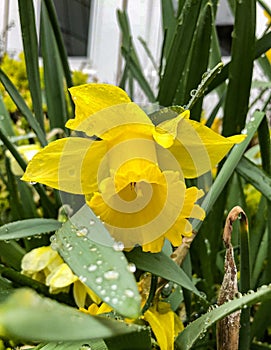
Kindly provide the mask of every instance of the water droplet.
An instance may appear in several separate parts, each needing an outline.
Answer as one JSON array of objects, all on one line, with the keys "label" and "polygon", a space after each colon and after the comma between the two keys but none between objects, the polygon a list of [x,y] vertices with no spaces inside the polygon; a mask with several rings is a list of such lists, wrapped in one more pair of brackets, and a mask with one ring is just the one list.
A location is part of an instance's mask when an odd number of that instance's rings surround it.
[{"label": "water droplet", "polygon": [[88,271],[92,272],[97,270],[97,265],[93,264],[90,264],[88,267]]},{"label": "water droplet", "polygon": [[104,278],[108,280],[115,280],[119,278],[119,272],[118,272],[114,270],[108,270],[110,271],[106,271],[104,274]]},{"label": "water droplet", "polygon": [[78,229],[76,232],[77,236],[79,237],[86,236],[88,233],[88,228],[84,226],[83,226],[79,228]]},{"label": "water droplet", "polygon": [[88,344],[84,344],[80,346],[79,350],[92,350],[91,346]]},{"label": "water droplet", "polygon": [[92,227],[95,223],[95,220],[93,219],[91,219],[89,223]]},{"label": "water droplet", "polygon": [[38,183],[34,181],[30,181],[29,184],[32,185],[36,185]]},{"label": "water droplet", "polygon": [[136,265],[133,263],[128,263],[127,268],[129,272],[134,273],[136,270]]},{"label": "water droplet", "polygon": [[95,282],[99,284],[102,283],[103,279],[102,277],[97,277],[95,281]]},{"label": "water droplet", "polygon": [[111,300],[112,304],[117,304],[118,302],[118,298],[114,297],[116,298],[112,298],[112,302]]},{"label": "water droplet", "polygon": [[246,309],[248,306],[245,304],[243,307],[243,309]]},{"label": "water droplet", "polygon": [[97,251],[97,247],[90,247],[90,251],[92,252],[96,252]]},{"label": "water droplet", "polygon": [[102,260],[98,260],[96,261],[97,265],[102,265],[103,261]]},{"label": "water droplet", "polygon": [[194,89],[190,92],[190,96],[193,97],[196,95],[197,91],[198,90]]},{"label": "water droplet", "polygon": [[123,251],[124,247],[124,246],[123,242],[119,241],[120,242],[114,242],[113,247],[114,250],[117,251]]},{"label": "water droplet", "polygon": [[255,121],[255,117],[252,116],[250,119],[251,122]]},{"label": "water droplet", "polygon": [[76,173],[76,172],[75,168],[71,168],[71,170],[70,168],[68,172],[69,176],[74,177],[75,177]]},{"label": "water droplet", "polygon": [[101,295],[105,295],[106,294],[106,290],[104,289],[103,288],[100,292]]},{"label": "water droplet", "polygon": [[247,134],[247,129],[245,127],[241,132],[241,134]]},{"label": "water droplet", "polygon": [[130,289],[126,289],[124,292],[125,295],[130,298],[134,297],[134,292]]},{"label": "water droplet", "polygon": [[110,300],[110,297],[108,296],[107,295],[104,299],[104,300],[107,304]]},{"label": "water droplet", "polygon": [[111,288],[113,291],[117,290],[118,286],[116,284],[112,284],[111,287]]}]

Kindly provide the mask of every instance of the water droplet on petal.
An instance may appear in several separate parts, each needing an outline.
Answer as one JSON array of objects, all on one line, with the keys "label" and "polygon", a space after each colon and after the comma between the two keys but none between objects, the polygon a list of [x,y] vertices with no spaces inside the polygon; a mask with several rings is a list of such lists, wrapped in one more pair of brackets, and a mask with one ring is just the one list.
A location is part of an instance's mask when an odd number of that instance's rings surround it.
[{"label": "water droplet on petal", "polygon": [[92,227],[95,223],[95,220],[93,219],[91,219],[89,223]]},{"label": "water droplet on petal", "polygon": [[104,299],[104,300],[107,304],[110,300],[110,297],[108,296],[107,295]]},{"label": "water droplet on petal", "polygon": [[36,185],[38,183],[34,181],[30,181],[29,184],[32,185]]}]

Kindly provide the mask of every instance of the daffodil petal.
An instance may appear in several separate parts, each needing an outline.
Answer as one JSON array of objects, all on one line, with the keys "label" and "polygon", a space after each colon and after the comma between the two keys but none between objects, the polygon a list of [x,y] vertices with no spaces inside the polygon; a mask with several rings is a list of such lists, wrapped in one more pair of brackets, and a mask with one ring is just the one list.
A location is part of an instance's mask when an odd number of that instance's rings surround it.
[{"label": "daffodil petal", "polygon": [[42,270],[48,265],[49,265],[52,260],[59,254],[55,251],[49,246],[40,247],[32,250],[26,254],[24,256],[22,260],[21,266],[23,271],[25,271],[31,274],[32,273],[37,272]]},{"label": "daffodil petal", "polygon": [[46,285],[50,287],[52,292],[57,292],[58,290],[67,287],[79,279],[73,274],[73,273],[69,267],[66,263],[63,263],[54,270],[47,276],[46,281]]},{"label": "daffodil petal", "polygon": [[90,193],[98,189],[97,181],[98,171],[100,163],[106,152],[107,148],[105,141],[93,141],[86,138],[71,137],[58,140],[51,143],[33,157],[28,166],[22,180],[26,181],[37,182],[47,185],[60,190],[76,194],[81,194]]},{"label": "daffodil petal", "polygon": [[229,151],[235,143],[239,143],[243,141],[245,137],[244,135],[237,135],[232,137],[226,138],[216,133],[209,128],[197,122],[182,116],[182,113],[181,115],[158,126],[165,133],[167,132],[174,137],[174,142],[169,149],[175,158],[179,161],[184,177],[189,178],[195,178],[211,170]]},{"label": "daffodil petal", "polygon": [[[147,310],[144,315],[144,319],[149,323],[154,333],[161,350],[174,350],[175,325],[175,321],[174,312],[170,309],[170,305],[164,302],[159,302],[157,306],[154,306]],[[179,321],[178,323],[177,329],[179,329]]]},{"label": "daffodil petal", "polygon": [[154,127],[151,121],[142,109],[134,103],[130,102],[111,106],[102,110],[100,110],[95,113],[83,118],[82,120],[74,119],[67,122],[68,127],[72,121],[76,122],[75,130],[84,132],[89,136],[95,135],[105,140],[116,140],[119,142],[126,138],[145,137],[148,135],[151,137]]},{"label": "daffodil petal", "polygon": [[78,279],[74,281],[73,286],[73,294],[76,305],[80,308],[84,308],[86,300],[86,296],[87,294],[85,285]]},{"label": "daffodil petal", "polygon": [[69,90],[75,104],[75,110],[76,118],[70,120],[66,123],[66,127],[74,130],[78,130],[78,126],[86,119],[95,113],[111,106],[131,102],[129,97],[126,92],[119,87],[107,84],[100,84],[95,83],[91,84],[87,84],[70,88]]}]

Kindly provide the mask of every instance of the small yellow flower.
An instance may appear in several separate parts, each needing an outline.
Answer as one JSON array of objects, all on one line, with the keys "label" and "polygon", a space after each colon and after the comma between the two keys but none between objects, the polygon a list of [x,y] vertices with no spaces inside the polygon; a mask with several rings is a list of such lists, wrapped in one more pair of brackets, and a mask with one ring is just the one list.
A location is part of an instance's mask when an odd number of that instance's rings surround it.
[{"label": "small yellow flower", "polygon": [[21,265],[22,269],[22,273],[38,281],[47,285],[50,293],[55,294],[62,292],[69,292],[70,286],[73,285],[73,293],[75,301],[78,307],[84,307],[86,303],[86,299],[88,295],[94,302],[98,303],[101,301],[99,297],[80,281],[78,277],[73,273],[69,267],[63,260],[56,251],[55,251],[49,246],[44,246],[32,250],[23,256]]},{"label": "small yellow flower", "polygon": [[86,202],[101,219],[113,237],[124,243],[126,249],[131,249],[137,244],[141,245],[144,251],[159,252],[162,248],[165,238],[169,239],[173,245],[180,245],[182,236],[191,234],[191,226],[188,220],[190,217],[203,220],[205,212],[195,203],[204,193],[195,187],[186,190],[184,179],[197,177],[212,169],[227,153],[235,143],[242,142],[244,135],[225,138],[199,123],[189,119],[189,111],[187,110],[174,118],[155,126],[143,110],[130,100],[127,94],[118,87],[105,84],[88,84],[70,89],[76,108],[76,117],[65,124],[71,129],[85,133],[86,137],[74,137],[61,139],[51,143],[35,156],[29,164],[22,180],[27,181],[36,181],[67,192],[85,195]]}]

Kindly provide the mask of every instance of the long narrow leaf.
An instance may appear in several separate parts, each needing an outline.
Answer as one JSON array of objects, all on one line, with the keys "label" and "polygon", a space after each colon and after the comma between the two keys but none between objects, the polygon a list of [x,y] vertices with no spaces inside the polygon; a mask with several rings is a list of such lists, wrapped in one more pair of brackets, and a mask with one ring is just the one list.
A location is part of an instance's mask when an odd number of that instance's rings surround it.
[{"label": "long narrow leaf", "polygon": [[162,106],[168,106],[172,104],[180,81],[190,49],[198,18],[201,5],[201,0],[187,0],[182,11],[180,18],[167,60],[164,73],[160,83],[159,93],[157,99]]},{"label": "long narrow leaf", "polygon": [[30,126],[36,134],[42,146],[46,146],[47,145],[47,141],[45,135],[45,134],[40,125],[35,118],[16,88],[8,77],[3,71],[0,67],[0,79],[1,83],[2,83],[19,110],[26,118]]},{"label": "long narrow leaf", "polygon": [[267,286],[263,286],[256,291],[258,292],[253,292],[242,297],[238,299],[233,300],[213,309],[197,319],[193,322],[191,322],[177,338],[175,342],[177,350],[189,350],[193,345],[199,338],[204,336],[208,329],[210,327],[219,320],[232,313],[240,309],[264,300],[271,300],[271,285]]},{"label": "long narrow leaf", "polygon": [[64,130],[67,119],[67,114],[63,83],[64,79],[62,67],[58,49],[46,8],[42,2],[41,11],[41,44],[44,69],[44,76],[46,100],[51,129],[56,128],[60,128]]},{"label": "long narrow leaf", "polygon": [[35,16],[33,2],[32,0],[25,1],[23,0],[18,0],[21,27],[24,50],[26,65],[27,72],[29,83],[30,92],[31,94],[34,112],[37,119],[42,130],[44,130],[44,119],[42,107],[41,87],[40,83],[38,51],[39,51],[37,38]]}]

